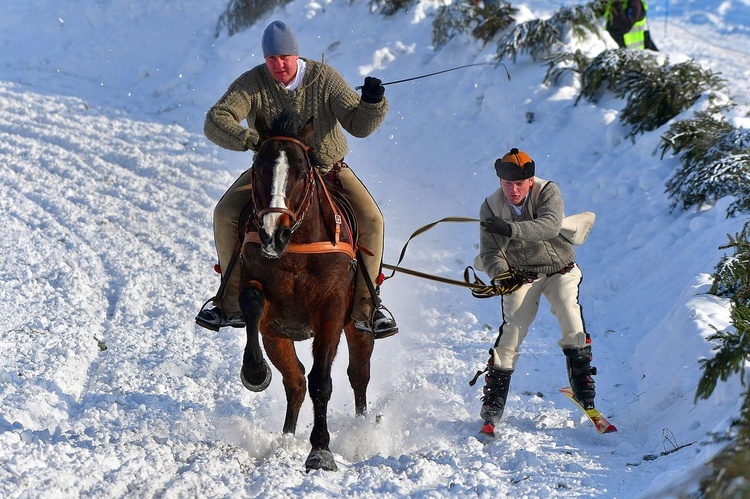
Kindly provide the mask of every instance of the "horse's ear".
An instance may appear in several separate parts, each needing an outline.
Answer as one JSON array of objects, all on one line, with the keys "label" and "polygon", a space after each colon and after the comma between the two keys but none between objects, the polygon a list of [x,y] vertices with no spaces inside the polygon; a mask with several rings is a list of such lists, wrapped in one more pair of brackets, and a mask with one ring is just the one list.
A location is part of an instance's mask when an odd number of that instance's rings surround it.
[{"label": "horse's ear", "polygon": [[309,141],[312,137],[314,132],[314,117],[311,117],[307,122],[302,128],[299,133],[299,136],[305,144],[310,145]]},{"label": "horse's ear", "polygon": [[259,115],[255,119],[255,129],[259,136],[259,143],[272,136],[272,133],[270,128],[264,119]]}]

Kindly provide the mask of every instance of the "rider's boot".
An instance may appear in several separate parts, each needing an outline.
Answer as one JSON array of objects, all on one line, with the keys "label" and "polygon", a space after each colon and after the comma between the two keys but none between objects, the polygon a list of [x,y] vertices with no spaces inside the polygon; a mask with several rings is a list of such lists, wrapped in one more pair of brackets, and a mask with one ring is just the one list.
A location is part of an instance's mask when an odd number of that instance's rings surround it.
[{"label": "rider's boot", "polygon": [[218,331],[222,327],[229,327],[242,328],[246,326],[241,312],[225,312],[219,307],[215,306],[211,308],[202,308],[195,318],[196,324],[213,331]]},{"label": "rider's boot", "polygon": [[[354,321],[354,326],[357,330],[373,334],[375,339],[383,339],[397,334],[399,331],[397,323],[388,309],[383,306],[379,298],[380,292],[380,288],[379,284],[381,284],[384,276],[380,274],[377,280],[377,284],[374,288],[376,297],[375,299],[371,299],[374,303],[376,308],[370,315],[370,319],[361,321],[357,320]],[[388,312],[387,316],[384,310]],[[373,287],[369,287],[372,291]]]},{"label": "rider's boot", "polygon": [[[223,295],[226,298],[227,279],[222,276],[222,282],[217,293],[217,296],[205,302],[201,309],[195,318],[196,324],[213,331],[218,331],[222,327],[230,327],[241,328],[245,327],[244,319],[240,311],[234,312],[227,312],[217,305],[210,308],[206,308],[209,302],[222,302],[216,298]],[[228,272],[231,272],[237,259],[237,252],[232,257]],[[214,268],[217,273],[221,274],[220,266],[217,263]]]},{"label": "rider's boot", "polygon": [[377,309],[371,319],[363,321],[354,321],[354,325],[357,330],[364,332],[372,333],[375,339],[380,339],[392,336],[398,333],[398,326],[394,319],[385,314],[381,309]]}]

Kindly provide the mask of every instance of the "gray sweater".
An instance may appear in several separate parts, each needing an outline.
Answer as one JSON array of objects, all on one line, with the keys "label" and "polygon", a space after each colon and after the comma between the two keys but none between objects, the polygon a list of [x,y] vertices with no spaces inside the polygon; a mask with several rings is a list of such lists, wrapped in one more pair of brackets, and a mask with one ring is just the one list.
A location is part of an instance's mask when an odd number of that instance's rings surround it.
[{"label": "gray sweater", "polygon": [[[224,95],[207,113],[204,125],[204,133],[211,141],[224,148],[238,151],[255,150],[258,144],[258,134],[254,128],[256,117],[262,117],[269,126],[274,118],[286,107],[291,107],[299,113],[303,124],[314,116],[314,134],[313,141],[316,157],[322,165],[328,166],[343,159],[348,151],[347,142],[341,127],[355,137],[366,137],[375,131],[381,124],[389,107],[386,99],[374,104],[361,101],[360,95],[348,86],[345,80],[335,69],[322,63],[305,59],[307,69],[300,87],[290,92],[274,79],[265,64],[258,65],[235,80]],[[240,125],[243,120],[247,121],[248,127]]]},{"label": "gray sweater", "polygon": [[[480,209],[480,219],[484,220],[494,215],[500,216],[510,224],[512,233],[509,239],[480,228],[480,257],[486,273],[491,277],[508,270],[509,266],[545,274],[557,272],[575,260],[575,251],[573,245],[559,233],[564,215],[564,204],[559,188],[552,182],[548,182],[540,193],[537,206],[532,208],[536,213],[536,218],[530,208],[529,195],[524,203],[520,217],[515,216],[508,205],[500,188],[484,201]],[[490,204],[502,206],[501,213],[494,213]],[[502,248],[507,244],[506,253],[507,261],[502,255]],[[487,201],[494,196],[497,203],[492,203]]]}]

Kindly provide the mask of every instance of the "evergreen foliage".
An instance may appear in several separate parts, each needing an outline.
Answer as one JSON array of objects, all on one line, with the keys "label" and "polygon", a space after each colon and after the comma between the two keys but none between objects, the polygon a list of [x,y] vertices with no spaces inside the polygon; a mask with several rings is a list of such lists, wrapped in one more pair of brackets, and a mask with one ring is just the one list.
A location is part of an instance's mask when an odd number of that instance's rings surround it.
[{"label": "evergreen foliage", "polygon": [[615,96],[627,98],[627,103],[620,116],[620,120],[632,126],[628,137],[656,129],[691,106],[704,93],[720,90],[724,85],[724,80],[709,70],[705,70],[693,61],[686,61],[671,66],[666,62],[653,68],[634,68],[626,71],[615,85]]},{"label": "evergreen foliage", "polygon": [[745,397],[741,411],[741,418],[736,425],[738,432],[733,444],[729,445],[716,456],[710,463],[712,473],[701,481],[700,487],[703,497],[709,499],[742,498],[750,497],[750,423],[750,395]]},{"label": "evergreen foliage", "polygon": [[647,72],[658,65],[657,57],[648,51],[623,50],[619,49],[609,49],[603,51],[593,58],[581,73],[581,92],[575,104],[583,97],[592,102],[598,101],[604,90],[615,91],[617,84],[627,72]]},{"label": "evergreen foliage", "polygon": [[[731,317],[734,330],[718,331],[708,339],[719,342],[715,349],[716,353],[713,359],[702,359],[700,362],[704,371],[696,392],[695,399],[706,399],[711,396],[719,380],[725,381],[731,376],[739,372],[744,387],[745,364],[750,360],[750,243],[747,238],[747,224],[743,233],[729,238],[730,242],[721,249],[734,248],[734,256],[724,256],[717,266],[711,291],[714,295],[731,297],[733,306]],[[731,443],[710,462],[711,474],[701,481],[700,487],[704,497],[712,498],[735,497],[750,497],[750,391],[746,391],[740,418],[732,424],[738,432]]]},{"label": "evergreen foliage", "polygon": [[369,5],[373,11],[378,11],[385,16],[390,16],[394,15],[401,10],[408,12],[409,8],[415,3],[415,0],[371,0]]},{"label": "evergreen foliage", "polygon": [[549,65],[543,83],[557,85],[560,79],[565,73],[570,72],[574,73],[580,77],[583,73],[586,67],[591,63],[591,59],[580,50],[576,50],[574,53],[564,52],[552,55],[543,59]]},{"label": "evergreen foliage", "polygon": [[732,309],[731,315],[733,323],[737,329],[736,331],[718,331],[709,337],[709,341],[717,341],[721,344],[715,348],[715,356],[710,359],[701,359],[700,364],[704,372],[699,382],[696,394],[696,402],[698,398],[706,399],[710,397],[719,379],[725,381],[731,376],[739,372],[744,381],[745,363],[749,360],[748,353],[750,346],[750,307],[737,304]]},{"label": "evergreen foliage", "polygon": [[666,190],[673,199],[672,210],[679,204],[683,210],[691,206],[714,202],[724,196],[731,195],[737,197],[728,210],[728,216],[733,216],[740,211],[750,211],[750,131],[735,128],[710,112],[698,112],[695,118],[674,123],[662,137],[662,157],[671,149],[675,154],[679,154],[681,165],[666,184]]},{"label": "evergreen foliage", "polygon": [[601,24],[600,19],[603,17],[606,6],[607,0],[595,0],[590,3],[568,7],[562,7],[553,14],[551,20],[559,25],[564,27],[571,32],[574,37],[578,39],[583,39],[590,34],[595,34],[599,35],[601,28]]},{"label": "evergreen foliage", "polygon": [[451,39],[457,35],[470,32],[474,38],[481,39],[485,45],[498,33],[508,28],[515,20],[514,16],[518,10],[505,1],[499,1],[486,6],[465,2],[457,2],[440,8],[433,22],[433,46],[438,50],[447,44]]},{"label": "evergreen foliage", "polygon": [[254,24],[260,18],[278,6],[283,5],[290,2],[292,0],[230,0],[227,7],[218,20],[214,35],[218,37],[225,28],[230,36]]},{"label": "evergreen foliage", "polygon": [[572,7],[563,7],[558,10],[548,20],[536,19],[519,24],[510,32],[502,37],[498,44],[496,58],[502,60],[507,58],[515,62],[518,54],[528,53],[535,61],[559,52],[564,45],[566,36],[571,33],[578,38],[583,38],[590,33],[599,34],[599,26],[597,1],[591,3]]},{"label": "evergreen foliage", "polygon": [[515,15],[519,9],[514,8],[510,3],[503,1],[501,2],[494,2],[484,7],[478,9],[479,23],[472,31],[472,35],[476,38],[482,40],[485,45],[499,32],[504,31],[515,22]]},{"label": "evergreen foliage", "polygon": [[717,296],[728,297],[740,304],[750,306],[750,245],[745,234],[737,234],[733,237],[729,236],[729,243],[719,249],[734,248],[735,254],[730,257],[725,255],[717,265],[713,278],[714,282],[709,292]]},{"label": "evergreen foliage", "polygon": [[515,62],[518,54],[529,54],[535,61],[551,54],[557,49],[561,48],[564,42],[563,33],[558,25],[548,20],[534,19],[517,25],[499,41],[496,56],[497,60],[509,59]]},{"label": "evergreen foliage", "polygon": [[629,137],[656,129],[688,108],[703,94],[718,91],[724,87],[724,80],[714,73],[703,69],[692,60],[670,66],[667,61],[660,64],[656,56],[649,51],[639,51],[617,49],[602,51],[587,65],[581,74],[581,92],[578,98],[584,97],[593,102],[597,101],[605,90],[610,90],[619,98],[625,98],[627,102],[620,115],[619,120],[631,126]]}]

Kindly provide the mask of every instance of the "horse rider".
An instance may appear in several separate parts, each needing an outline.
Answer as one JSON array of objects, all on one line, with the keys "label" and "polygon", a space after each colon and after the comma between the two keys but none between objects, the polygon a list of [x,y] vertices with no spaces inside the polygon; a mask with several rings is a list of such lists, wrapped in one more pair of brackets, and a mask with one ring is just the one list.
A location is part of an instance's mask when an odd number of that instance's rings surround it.
[{"label": "horse rider", "polygon": [[488,275],[497,276],[511,270],[517,270],[516,275],[505,279],[516,280],[517,290],[502,296],[501,304],[502,320],[498,336],[490,353],[480,414],[486,424],[497,425],[503,413],[510,383],[519,355],[519,349],[537,313],[541,296],[545,296],[560,326],[562,338],[558,343],[565,355],[569,379],[575,399],[586,409],[594,409],[595,387],[592,376],[597,370],[589,364],[592,357],[590,335],[586,332],[578,296],[583,273],[576,263],[574,245],[560,233],[563,217],[563,199],[557,184],[535,178],[535,162],[524,152],[514,148],[494,163],[496,173],[500,180],[500,187],[482,203],[480,210],[480,256],[483,267]]},{"label": "horse rider", "polygon": [[[260,146],[258,132],[252,128],[258,117],[270,124],[283,109],[292,108],[300,115],[303,123],[314,116],[313,160],[319,170],[350,203],[356,215],[359,231],[360,260],[356,279],[352,316],[356,328],[380,339],[398,333],[398,324],[378,307],[379,299],[371,296],[370,289],[377,291],[381,272],[384,238],[384,221],[378,206],[364,185],[344,161],[348,146],[342,128],[355,137],[366,138],[380,126],[388,109],[381,80],[366,76],[360,95],[350,88],[338,71],[323,63],[300,57],[296,39],[290,28],[282,21],[274,21],[263,31],[262,50],[266,62],[249,70],[236,79],[217,103],[208,111],[204,125],[205,136],[219,146],[234,151],[257,151]],[[223,283],[223,296],[214,296],[211,308],[204,307],[195,318],[200,326],[215,330],[223,326],[244,327],[244,322],[238,302],[241,269],[231,264],[238,250],[238,219],[249,198],[246,188],[250,183],[251,169],[242,174],[222,197],[214,210],[214,236]],[[247,120],[248,128],[239,122]]]}]

